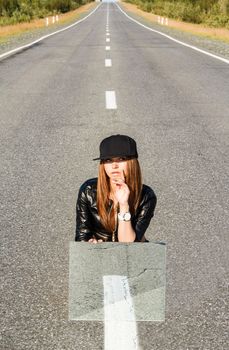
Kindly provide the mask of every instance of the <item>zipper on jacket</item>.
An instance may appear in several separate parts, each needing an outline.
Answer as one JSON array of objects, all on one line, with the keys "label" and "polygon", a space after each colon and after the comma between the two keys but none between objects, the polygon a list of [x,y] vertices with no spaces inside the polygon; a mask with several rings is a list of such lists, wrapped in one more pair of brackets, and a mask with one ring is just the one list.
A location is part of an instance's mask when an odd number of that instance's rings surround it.
[{"label": "zipper on jacket", "polygon": [[117,233],[118,216],[117,218],[118,205],[115,209],[114,207],[115,215],[115,228],[113,232],[112,233],[112,242],[115,242],[116,241],[115,236]]},{"label": "zipper on jacket", "polygon": [[[112,242],[113,242],[117,241],[115,240],[115,236],[117,232],[117,228],[118,220],[117,214],[118,206],[115,208],[114,206],[115,216],[115,228],[113,232],[112,230]],[[109,214],[110,214],[112,209],[113,205],[114,202],[112,200],[112,204],[110,208]]]}]

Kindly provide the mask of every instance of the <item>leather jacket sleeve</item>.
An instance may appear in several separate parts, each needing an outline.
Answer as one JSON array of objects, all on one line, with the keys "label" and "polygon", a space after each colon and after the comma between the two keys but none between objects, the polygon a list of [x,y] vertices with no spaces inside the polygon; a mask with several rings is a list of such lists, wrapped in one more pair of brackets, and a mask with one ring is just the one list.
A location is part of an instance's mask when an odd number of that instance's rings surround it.
[{"label": "leather jacket sleeve", "polygon": [[135,242],[140,242],[149,225],[151,220],[154,215],[154,211],[156,206],[157,200],[156,196],[154,192],[151,188],[147,186],[147,192],[143,197],[142,203],[140,203],[133,225],[134,230],[136,234],[136,237]]},{"label": "leather jacket sleeve", "polygon": [[88,203],[86,193],[85,193],[83,188],[81,187],[79,191],[78,197],[76,205],[76,224],[75,241],[88,241],[92,236],[92,231],[90,225],[90,212],[88,207]]}]

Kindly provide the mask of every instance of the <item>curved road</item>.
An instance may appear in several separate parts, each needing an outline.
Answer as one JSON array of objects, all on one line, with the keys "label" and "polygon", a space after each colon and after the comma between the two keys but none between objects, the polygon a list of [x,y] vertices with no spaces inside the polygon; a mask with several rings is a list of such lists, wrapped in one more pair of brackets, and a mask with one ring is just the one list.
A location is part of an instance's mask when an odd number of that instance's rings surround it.
[{"label": "curved road", "polygon": [[[162,323],[138,322],[139,343],[142,350],[184,350],[188,349],[219,350],[228,349],[226,321],[226,279],[227,265],[229,189],[228,179],[229,107],[229,65],[181,45],[142,27],[127,18],[114,3],[103,3],[92,15],[75,27],[46,39],[33,47],[0,62],[0,114],[1,252],[3,263],[1,287],[2,303],[2,335],[0,348],[5,350],[78,349],[96,350],[104,347],[104,327],[102,322],[68,322],[68,242],[74,239],[75,213],[75,201],[79,186],[86,179],[97,175],[97,164],[91,160],[98,155],[98,145],[101,139],[113,133],[125,133],[135,138],[139,145],[139,154],[145,182],[153,187],[158,197],[157,211],[146,237],[151,240],[162,240],[167,242],[167,270],[166,321]],[[117,109],[107,109],[106,91],[113,91]],[[105,67],[105,59],[111,59],[111,67]],[[106,33],[107,16],[109,25]]]}]

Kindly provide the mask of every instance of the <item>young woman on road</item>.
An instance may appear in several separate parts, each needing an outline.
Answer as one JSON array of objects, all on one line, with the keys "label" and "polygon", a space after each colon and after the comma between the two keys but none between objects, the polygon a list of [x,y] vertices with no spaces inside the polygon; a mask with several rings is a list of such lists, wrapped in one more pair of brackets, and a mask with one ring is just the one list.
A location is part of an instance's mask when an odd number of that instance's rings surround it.
[{"label": "young woman on road", "polygon": [[93,160],[100,160],[99,171],[98,178],[90,179],[83,183],[80,188],[76,205],[76,230],[75,241],[87,241],[93,243],[106,241],[121,242],[148,242],[145,238],[145,232],[149,225],[150,221],[154,214],[154,210],[156,205],[156,196],[153,190],[148,186],[142,185],[141,172],[138,160],[138,156],[136,142],[131,138],[125,135],[113,135],[101,141],[100,148],[100,157]]}]

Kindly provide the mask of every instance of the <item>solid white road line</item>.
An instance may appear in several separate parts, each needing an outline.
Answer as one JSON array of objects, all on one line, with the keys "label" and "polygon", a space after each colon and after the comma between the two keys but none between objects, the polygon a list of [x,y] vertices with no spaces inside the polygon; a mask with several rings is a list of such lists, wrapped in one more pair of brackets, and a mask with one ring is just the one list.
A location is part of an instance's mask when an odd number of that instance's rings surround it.
[{"label": "solid white road line", "polygon": [[106,46],[105,48],[108,52],[110,50],[110,46]]},{"label": "solid white road line", "polygon": [[116,5],[125,16],[131,20],[144,28],[161,35],[173,41],[186,47],[190,48],[194,50],[202,53],[211,57],[219,60],[225,63],[229,64],[229,60],[216,55],[208,52],[204,50],[198,48],[192,45],[186,44],[186,43],[176,39],[159,31],[153,29],[144,25],[131,17],[124,12],[117,3],[115,3]]},{"label": "solid white road line", "polygon": [[103,276],[104,296],[104,325],[105,333],[104,346],[104,350],[135,350],[139,349],[135,316],[133,303],[131,298],[129,286],[127,276],[106,275],[108,276]]},{"label": "solid white road line", "polygon": [[106,38],[106,42],[110,42],[110,38]]},{"label": "solid white road line", "polygon": [[69,29],[75,26],[85,20],[90,16],[101,6],[102,2],[94,9],[94,10],[85,17],[82,19],[64,28],[47,35],[44,36],[30,43],[25,45],[9,51],[5,53],[0,55],[0,59],[7,57],[23,50],[27,49],[37,43],[44,40],[45,39],[59,33]]},{"label": "solid white road line", "polygon": [[105,67],[111,67],[112,66],[112,62],[111,59],[105,59]]},{"label": "solid white road line", "polygon": [[116,91],[106,91],[105,93],[106,105],[106,109],[117,109],[116,97],[115,92]]}]

